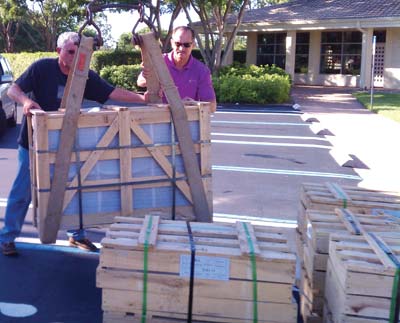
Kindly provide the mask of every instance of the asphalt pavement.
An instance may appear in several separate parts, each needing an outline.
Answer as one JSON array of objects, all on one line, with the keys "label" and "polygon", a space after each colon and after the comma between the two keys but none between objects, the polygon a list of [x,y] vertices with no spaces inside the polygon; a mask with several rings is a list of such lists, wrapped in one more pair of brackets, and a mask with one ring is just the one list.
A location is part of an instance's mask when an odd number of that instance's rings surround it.
[{"label": "asphalt pavement", "polygon": [[[254,106],[228,105],[220,106],[212,119],[212,148],[214,221],[226,221],[245,220],[260,224],[295,228],[301,183],[334,181],[340,184],[357,185],[370,188],[400,190],[400,174],[397,170],[400,160],[400,153],[393,141],[400,139],[400,124],[372,113],[363,108],[350,94],[354,89],[313,87],[295,87],[292,92],[293,102],[301,106],[297,110],[288,105],[276,106]],[[65,232],[60,232],[56,246],[38,244],[37,231],[34,227],[30,209],[21,238],[16,243],[21,255],[11,258],[0,255],[0,322],[65,323],[102,323],[101,300],[101,291],[95,287],[95,271],[98,264],[99,255],[67,247]],[[2,226],[7,195],[16,172],[16,139],[17,129],[10,129],[4,138],[0,138],[0,226]],[[91,229],[88,236],[98,244],[104,235],[105,229]],[[347,157],[349,167],[343,167]]]}]

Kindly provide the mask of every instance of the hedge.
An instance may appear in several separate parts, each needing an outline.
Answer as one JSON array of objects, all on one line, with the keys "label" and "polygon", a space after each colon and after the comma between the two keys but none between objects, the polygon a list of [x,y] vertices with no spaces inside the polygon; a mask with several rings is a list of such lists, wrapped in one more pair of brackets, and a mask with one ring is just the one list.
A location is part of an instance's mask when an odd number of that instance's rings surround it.
[{"label": "hedge", "polygon": [[129,65],[111,66],[107,66],[103,68],[100,72],[100,76],[112,84],[129,90],[136,91],[140,90],[136,84],[137,78],[141,70],[140,63],[135,65]]},{"label": "hedge", "polygon": [[[219,75],[213,77],[213,82],[217,97],[217,102],[236,103],[252,103],[259,104],[288,102],[289,97],[291,82],[290,76],[283,70],[275,65],[269,66],[246,66],[236,63],[231,66],[222,68],[219,72]],[[141,56],[139,51],[129,50],[125,51],[118,50],[114,51],[98,51],[94,52],[91,62],[91,68],[95,70],[104,78],[113,85],[136,91],[139,90],[136,84],[137,77],[140,72],[140,68]],[[19,77],[26,68],[33,62],[38,59],[46,57],[57,57],[57,53],[53,52],[39,52],[35,53],[3,54],[10,62],[15,78]]]},{"label": "hedge", "polygon": [[52,57],[54,58],[59,56],[56,52],[42,52],[30,53],[24,52],[22,53],[14,54],[10,53],[6,53],[2,54],[10,63],[13,73],[15,80],[35,61],[39,59],[44,58]]}]

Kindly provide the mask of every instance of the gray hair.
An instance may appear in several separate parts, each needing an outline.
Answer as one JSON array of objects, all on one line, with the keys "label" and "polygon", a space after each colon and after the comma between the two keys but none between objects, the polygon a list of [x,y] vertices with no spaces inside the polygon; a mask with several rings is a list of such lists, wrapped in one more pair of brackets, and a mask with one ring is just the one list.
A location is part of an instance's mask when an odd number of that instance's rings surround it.
[{"label": "gray hair", "polygon": [[76,32],[65,32],[61,34],[60,34],[57,40],[57,48],[63,48],[63,47],[68,41],[72,41],[77,44],[79,43],[79,34]]},{"label": "gray hair", "polygon": [[195,33],[193,29],[191,27],[187,26],[178,26],[173,29],[172,34],[173,35],[179,30],[184,30],[182,31],[190,32],[192,37],[193,42],[195,39]]}]

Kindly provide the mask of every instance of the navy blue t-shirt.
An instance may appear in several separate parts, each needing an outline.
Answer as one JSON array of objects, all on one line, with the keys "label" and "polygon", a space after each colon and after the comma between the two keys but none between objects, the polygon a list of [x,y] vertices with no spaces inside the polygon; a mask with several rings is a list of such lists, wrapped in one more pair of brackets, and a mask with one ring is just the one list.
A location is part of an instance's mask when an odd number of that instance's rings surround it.
[{"label": "navy blue t-shirt", "polygon": [[[47,58],[36,61],[15,81],[24,93],[31,93],[31,98],[40,105],[44,111],[55,111],[59,109],[67,80],[67,75],[62,73],[58,64],[58,58]],[[108,100],[109,96],[114,89],[114,87],[108,83],[92,70],[90,70],[84,93],[84,98],[86,99],[103,103]],[[28,138],[26,118],[24,114],[21,130],[18,139],[18,143],[28,150]]]}]

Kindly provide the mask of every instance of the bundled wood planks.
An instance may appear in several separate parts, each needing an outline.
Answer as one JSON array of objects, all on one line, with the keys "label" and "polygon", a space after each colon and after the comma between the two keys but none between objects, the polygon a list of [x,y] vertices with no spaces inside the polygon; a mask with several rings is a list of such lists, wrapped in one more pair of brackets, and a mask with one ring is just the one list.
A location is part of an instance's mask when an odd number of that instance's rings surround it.
[{"label": "bundled wood planks", "polygon": [[300,289],[301,301],[301,311],[305,322],[322,322],[323,311],[325,278],[328,255],[329,235],[336,232],[355,234],[350,218],[354,217],[356,222],[361,222],[366,231],[385,231],[398,230],[398,220],[395,216],[400,216],[400,193],[371,190],[350,186],[344,186],[329,182],[324,184],[306,183],[301,186],[298,216],[297,247],[298,255],[302,269],[300,279],[297,283]]},{"label": "bundled wood planks", "polygon": [[102,308],[104,312],[104,323],[125,322],[141,322],[143,314],[146,322],[169,322],[172,318],[179,322],[187,322],[188,316],[195,322],[263,322],[297,322],[297,306],[292,299],[292,287],[295,276],[295,255],[291,251],[286,234],[277,228],[253,226],[248,223],[225,224],[192,222],[189,226],[183,221],[160,220],[159,217],[147,216],[144,220],[139,218],[117,217],[103,240],[99,266],[97,270],[97,286],[101,288],[103,293]]},{"label": "bundled wood planks", "polygon": [[322,317],[323,313],[326,271],[329,253],[329,238],[331,234],[339,233],[353,235],[361,234],[363,231],[372,232],[400,232],[400,219],[386,214],[379,214],[375,215],[367,214],[355,214],[348,209],[338,208],[333,211],[320,211],[308,210],[306,213],[302,235],[304,239],[303,248],[303,269],[301,282],[300,286],[302,307],[303,314],[314,313]]},{"label": "bundled wood planks", "polygon": [[331,211],[337,208],[346,208],[356,213],[364,213],[371,214],[383,212],[385,213],[396,212],[400,212],[400,192],[380,191],[361,188],[354,186],[345,186],[330,182],[322,184],[312,183],[305,183],[301,186],[300,197],[301,202],[298,214],[298,222],[299,228],[304,226],[305,210],[326,210]]},{"label": "bundled wood planks", "polygon": [[400,233],[379,233],[373,234],[365,233],[359,236],[342,235],[338,234],[331,235],[330,241],[325,294],[326,303],[324,310],[326,323],[366,323],[397,322],[395,315],[398,304],[398,274],[400,262]]},{"label": "bundled wood planks", "polygon": [[[164,104],[129,108],[109,106],[95,111],[81,111],[78,121],[77,135],[71,158],[67,185],[65,189],[63,210],[61,217],[61,228],[78,228],[83,221],[83,228],[104,223],[112,223],[114,216],[143,216],[149,212],[157,212],[165,218],[194,219],[192,194],[188,182],[179,143],[176,138],[169,106]],[[55,156],[59,148],[60,131],[64,115],[64,112],[50,112],[36,111],[32,117],[33,133],[30,133],[34,205],[39,217],[39,233],[46,230],[40,226],[46,217],[50,190],[54,173]],[[194,102],[185,104],[185,109],[202,179],[210,209],[212,210],[210,118],[209,103]]]}]

